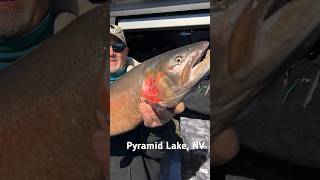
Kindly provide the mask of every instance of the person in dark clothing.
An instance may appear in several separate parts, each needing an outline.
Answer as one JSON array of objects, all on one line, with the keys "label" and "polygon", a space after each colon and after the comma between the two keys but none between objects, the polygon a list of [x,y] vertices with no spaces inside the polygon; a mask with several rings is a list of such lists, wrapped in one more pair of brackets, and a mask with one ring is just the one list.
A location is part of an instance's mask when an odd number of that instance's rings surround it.
[{"label": "person in dark clothing", "polygon": [[[189,145],[190,149],[182,151],[182,179],[187,179],[206,180],[210,179],[210,116],[209,118],[210,110],[210,80],[208,76],[207,78],[202,80],[186,97],[184,101],[186,109],[181,115],[180,120],[181,136],[184,143]],[[204,143],[205,147],[201,148],[197,147],[193,147],[192,143]]]},{"label": "person in dark clothing", "polygon": [[241,144],[241,151],[234,160],[222,167],[217,172],[253,178],[261,180],[276,179],[274,180],[319,179],[320,157],[319,153],[320,145],[320,123],[319,119],[320,113],[319,109],[320,91],[318,86],[320,74],[320,50],[317,48],[309,53],[317,56],[313,57],[305,57],[296,61],[288,66],[284,66],[279,72],[272,77],[272,81],[244,111],[244,119],[235,124],[234,129],[238,137]]},{"label": "person in dark clothing", "polygon": [[241,143],[246,146],[256,151],[296,165],[316,168],[320,168],[320,156],[319,152],[320,146],[320,123],[319,119],[320,113],[319,109],[320,91],[318,86],[320,73],[320,55],[314,59],[309,59],[305,58],[296,62],[290,66],[282,73],[276,76],[271,83],[252,104],[250,112],[241,123],[236,124],[235,128]]},{"label": "person in dark clothing", "polygon": [[[168,150],[164,149],[146,149],[133,151],[133,149],[127,149],[127,142],[131,142],[134,144],[146,144],[175,143],[177,139],[175,132],[175,124],[170,120],[174,115],[183,111],[184,107],[183,103],[178,104],[176,108],[171,113],[171,117],[166,117],[165,121],[159,119],[159,118],[153,110],[151,106],[144,102],[141,102],[139,107],[144,123],[135,129],[127,133],[111,137],[110,140],[110,175],[111,179],[132,180],[156,180],[160,178],[160,160],[168,155]],[[111,24],[110,27],[110,83],[114,82],[133,67],[139,63],[127,56],[129,50],[127,46],[123,30],[118,26]]]}]

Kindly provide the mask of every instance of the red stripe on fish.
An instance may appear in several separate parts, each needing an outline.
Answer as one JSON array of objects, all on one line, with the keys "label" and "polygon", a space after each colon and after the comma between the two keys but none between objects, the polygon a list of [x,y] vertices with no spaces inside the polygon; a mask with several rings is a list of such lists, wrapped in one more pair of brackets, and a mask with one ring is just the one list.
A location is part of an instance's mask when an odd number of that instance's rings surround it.
[{"label": "red stripe on fish", "polygon": [[155,75],[152,73],[149,74],[151,75],[147,75],[143,83],[141,92],[141,96],[149,103],[156,103],[160,102],[160,96],[159,98],[160,92],[159,88],[158,86],[161,79],[164,75],[165,74],[159,74]]}]

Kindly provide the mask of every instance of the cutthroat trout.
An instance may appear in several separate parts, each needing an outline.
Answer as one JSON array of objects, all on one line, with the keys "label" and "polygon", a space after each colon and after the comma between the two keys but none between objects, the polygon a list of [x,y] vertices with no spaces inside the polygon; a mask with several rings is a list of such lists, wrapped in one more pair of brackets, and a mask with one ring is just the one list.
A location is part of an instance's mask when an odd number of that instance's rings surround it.
[{"label": "cutthroat trout", "polygon": [[[239,1],[223,1],[229,2],[225,10],[212,15],[211,37],[214,42],[214,73],[212,97],[211,110],[214,123],[211,133],[211,142],[217,142],[215,138],[227,128],[239,120],[246,119],[241,123],[237,123],[237,132],[243,145],[257,152],[303,166],[320,167],[319,144],[319,131],[317,97],[316,92],[312,108],[306,108],[298,101],[310,100],[318,83],[317,78],[312,78],[309,84],[316,85],[309,89],[308,94],[304,95],[302,89],[307,89],[305,83],[300,83],[300,76],[297,80],[300,90],[294,88],[294,93],[287,102],[282,102],[277,96],[283,90],[289,92],[283,87],[286,87],[283,75],[287,68],[290,78],[296,72],[303,72],[303,67],[309,67],[305,74],[313,73],[317,66],[313,61],[301,61],[303,55],[310,53],[310,47],[320,38],[320,1],[314,1],[296,0],[292,1],[272,0],[268,1],[262,0],[243,0]],[[218,146],[211,143],[212,149]],[[252,103],[259,96],[261,98]],[[296,100],[305,97],[305,100]]]},{"label": "cutthroat trout", "polygon": [[288,2],[284,5],[279,7],[280,1],[273,0],[271,1],[258,0],[254,1],[246,0],[240,1],[230,1],[225,10],[211,15],[211,25],[215,25],[211,29],[211,39],[214,43],[215,52],[213,55],[214,62],[213,67],[214,74],[211,104],[212,115],[215,125],[212,130],[212,139],[224,129],[232,125],[234,119],[239,118],[240,111],[250,103],[265,87],[270,82],[271,78],[280,67],[288,62],[290,56],[295,51],[299,50],[300,52],[310,46],[319,35],[316,31],[319,31],[320,21],[320,1],[311,1],[297,0]]},{"label": "cutthroat trout", "polygon": [[[106,6],[102,5],[79,18],[55,36],[44,42],[30,54],[22,58],[14,64],[0,72],[0,179],[7,180],[51,180],[55,179],[64,180],[96,180],[105,179],[93,146],[106,147],[107,140],[106,121],[104,117],[106,108],[98,107],[98,101],[102,96],[99,85],[102,81],[106,82],[105,77],[106,66],[104,50],[107,41],[106,34],[107,20],[109,19]],[[99,127],[96,117],[97,110],[102,120]],[[101,131],[94,135],[98,127]],[[92,141],[93,135],[97,141]],[[99,154],[100,159],[105,158]],[[103,135],[105,131],[105,137],[103,141]],[[105,142],[101,144],[96,142]]]},{"label": "cutthroat trout", "polygon": [[142,121],[142,117],[139,111],[138,106],[141,100],[145,101],[155,107],[163,107],[170,108],[174,107],[183,100],[183,99],[199,81],[209,73],[210,67],[209,51],[203,61],[199,62],[202,58],[208,48],[209,42],[203,41],[166,52],[150,59],[137,66],[111,85],[110,90],[110,132],[111,136],[121,134],[137,127]]}]

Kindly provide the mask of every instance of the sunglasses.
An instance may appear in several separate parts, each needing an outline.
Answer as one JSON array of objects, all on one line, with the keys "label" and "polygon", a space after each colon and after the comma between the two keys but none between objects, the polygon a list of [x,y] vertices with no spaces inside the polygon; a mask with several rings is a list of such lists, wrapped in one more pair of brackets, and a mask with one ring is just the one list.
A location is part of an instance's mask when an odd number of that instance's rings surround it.
[{"label": "sunglasses", "polygon": [[125,50],[126,45],[123,43],[116,43],[109,45],[112,47],[113,51],[118,52],[118,53],[123,52],[124,48]]}]

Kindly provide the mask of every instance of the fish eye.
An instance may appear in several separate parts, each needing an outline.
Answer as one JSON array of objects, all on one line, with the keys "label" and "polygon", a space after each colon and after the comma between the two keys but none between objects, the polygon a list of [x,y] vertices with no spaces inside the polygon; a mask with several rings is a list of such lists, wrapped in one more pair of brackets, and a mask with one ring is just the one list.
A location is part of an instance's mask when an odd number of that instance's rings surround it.
[{"label": "fish eye", "polygon": [[182,59],[182,57],[181,56],[177,56],[176,58],[175,56],[175,60],[177,63],[181,63]]}]

